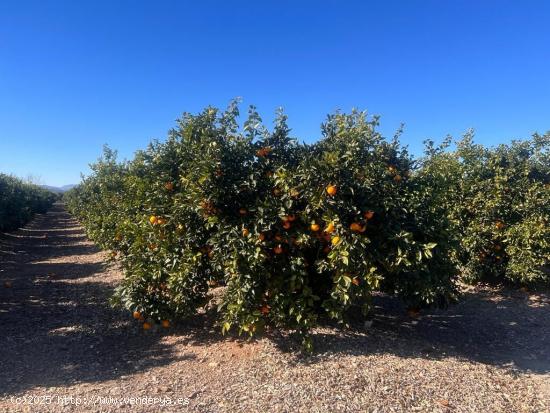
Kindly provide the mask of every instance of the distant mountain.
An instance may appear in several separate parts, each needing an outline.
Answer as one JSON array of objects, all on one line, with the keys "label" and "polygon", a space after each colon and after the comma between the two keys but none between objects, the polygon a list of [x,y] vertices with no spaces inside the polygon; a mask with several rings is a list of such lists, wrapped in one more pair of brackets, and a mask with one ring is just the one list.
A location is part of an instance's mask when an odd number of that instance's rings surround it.
[{"label": "distant mountain", "polygon": [[77,185],[71,184],[69,185],[65,185],[60,187],[56,187],[47,185],[39,185],[43,188],[55,193],[63,193],[71,189]]}]

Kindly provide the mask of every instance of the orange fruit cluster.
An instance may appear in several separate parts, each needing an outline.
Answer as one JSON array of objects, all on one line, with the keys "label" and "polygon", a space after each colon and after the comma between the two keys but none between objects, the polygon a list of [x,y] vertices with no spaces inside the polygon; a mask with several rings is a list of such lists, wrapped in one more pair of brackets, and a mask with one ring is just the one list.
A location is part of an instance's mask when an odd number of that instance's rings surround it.
[{"label": "orange fruit cluster", "polygon": [[350,229],[354,232],[362,233],[365,232],[366,228],[366,224],[362,225],[361,224],[357,222],[353,222],[350,226]]},{"label": "orange fruit cluster", "polygon": [[[143,322],[142,326],[143,330],[149,330],[152,328],[152,324],[150,322],[146,321],[145,322],[145,317],[138,311],[137,310],[132,313],[133,318],[141,322]],[[161,321],[162,328],[163,327],[168,329],[171,325],[170,321],[166,319],[165,319]]]},{"label": "orange fruit cluster", "polygon": [[153,225],[163,225],[167,223],[166,219],[158,216],[152,215],[151,217],[150,215],[149,222]]},{"label": "orange fruit cluster", "polygon": [[257,150],[256,155],[259,157],[266,157],[270,153],[272,149],[269,147],[264,147]]}]

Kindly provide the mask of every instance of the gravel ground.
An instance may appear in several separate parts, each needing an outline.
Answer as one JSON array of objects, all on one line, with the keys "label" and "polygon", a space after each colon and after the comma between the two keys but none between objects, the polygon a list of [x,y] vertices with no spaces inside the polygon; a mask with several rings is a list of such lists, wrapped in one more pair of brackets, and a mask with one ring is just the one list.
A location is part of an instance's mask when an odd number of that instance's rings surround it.
[{"label": "gravel ground", "polygon": [[317,329],[314,336],[315,354],[306,358],[297,353],[298,343],[294,337],[274,332],[256,341],[242,341],[232,337],[222,337],[205,314],[167,330],[154,329],[144,333],[128,314],[109,307],[108,298],[121,275],[116,266],[106,264],[106,255],[88,241],[79,225],[58,205],[47,214],[39,216],[26,228],[0,237],[0,412],[40,411],[109,412],[121,409],[134,412],[470,412],[550,412],[550,296],[546,293],[477,287],[465,291],[462,301],[448,309],[423,312],[418,318],[410,318],[396,300],[385,296],[376,297],[376,310],[372,326],[347,330],[326,327]]}]

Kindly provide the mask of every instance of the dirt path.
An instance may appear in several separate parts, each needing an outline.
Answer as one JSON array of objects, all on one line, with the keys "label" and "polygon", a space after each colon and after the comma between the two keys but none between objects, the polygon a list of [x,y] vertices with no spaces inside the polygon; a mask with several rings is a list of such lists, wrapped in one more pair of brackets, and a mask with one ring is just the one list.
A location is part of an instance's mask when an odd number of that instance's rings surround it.
[{"label": "dirt path", "polygon": [[29,226],[14,233],[0,235],[0,412],[76,411],[115,412],[118,402],[129,411],[262,412],[407,411],[476,412],[550,412],[550,300],[548,295],[482,288],[467,292],[461,303],[449,309],[425,313],[418,319],[409,319],[395,300],[379,297],[376,317],[370,330],[343,331],[331,328],[319,328],[315,335],[316,354],[306,359],[295,355],[296,342],[292,338],[275,335],[251,343],[223,337],[201,316],[173,329],[143,332],[127,313],[111,308],[107,301],[121,275],[115,266],[105,264],[106,256],[87,240],[82,230],[59,204],[47,214],[36,218]]}]

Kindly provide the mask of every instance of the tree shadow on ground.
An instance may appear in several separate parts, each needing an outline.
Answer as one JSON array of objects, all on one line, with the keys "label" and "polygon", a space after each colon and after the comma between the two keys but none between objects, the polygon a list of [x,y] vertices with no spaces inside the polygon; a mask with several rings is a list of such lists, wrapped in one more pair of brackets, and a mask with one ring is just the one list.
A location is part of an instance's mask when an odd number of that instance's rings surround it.
[{"label": "tree shadow on ground", "polygon": [[[438,360],[453,358],[499,367],[526,373],[550,374],[550,296],[542,293],[532,294],[505,288],[480,287],[463,294],[460,301],[446,309],[423,310],[418,318],[408,316],[405,307],[399,299],[381,294],[375,296],[371,327],[366,328],[362,322],[352,324],[350,328],[344,328],[326,323],[313,330],[312,337],[314,345],[313,355],[301,352],[300,338],[286,331],[270,330],[265,335],[280,351],[294,355],[293,363],[313,364],[335,356],[390,354],[406,358],[420,358]],[[214,327],[215,314],[210,313],[195,316],[181,323],[175,333],[185,334],[184,342],[194,345],[207,345],[224,340],[247,341],[234,335],[222,336],[218,327]]]},{"label": "tree shadow on ground", "polygon": [[62,218],[68,214],[58,207],[54,207],[50,213],[36,217],[27,227],[6,233],[0,233],[0,264],[8,262],[13,263],[29,262],[38,256],[50,258],[93,253],[100,251],[97,247],[88,241],[81,227],[72,219]]},{"label": "tree shadow on ground", "polygon": [[[381,294],[374,299],[375,308],[371,327],[365,328],[363,324],[356,324],[347,329],[329,327],[317,329],[313,336],[315,351],[311,357],[298,357],[295,362],[306,363],[316,363],[334,355],[357,355],[390,354],[410,358],[442,359],[452,357],[520,371],[545,374],[550,372],[550,298],[543,294],[532,294],[506,289],[492,289],[485,287],[464,294],[460,302],[445,309],[424,310],[418,318],[409,318],[400,300]],[[282,351],[295,351],[298,344],[296,340],[289,340],[284,334],[272,338]]]},{"label": "tree shadow on ground", "polygon": [[[108,276],[110,270],[93,255],[99,250],[92,245],[71,243],[82,233],[71,228],[63,233],[57,229],[71,221],[62,209],[54,207],[53,211],[45,216],[37,217],[28,228],[1,236],[0,242],[6,249],[0,256],[0,325],[2,329],[0,336],[0,396],[21,392],[36,386],[65,386],[80,382],[101,382],[193,357],[188,355],[177,355],[173,350],[173,346],[163,343],[163,334],[155,331],[143,332],[140,325],[130,318],[129,313],[111,307],[108,301],[113,292],[113,285]],[[10,288],[5,287],[5,282],[10,282]],[[67,256],[66,261],[56,259]]]},{"label": "tree shadow on ground", "polygon": [[0,361],[0,394],[12,394],[36,386],[48,386],[69,385],[73,383],[104,381],[169,363],[181,359],[174,355],[170,346],[161,342],[162,334],[143,332],[138,324],[129,319],[128,313],[110,307],[107,302],[112,292],[112,286],[101,282],[83,282],[80,278],[92,277],[102,270],[99,264],[86,264],[36,264],[30,269],[36,277],[16,277],[12,288],[0,290],[0,323],[2,327]]}]

